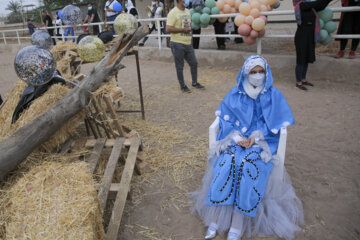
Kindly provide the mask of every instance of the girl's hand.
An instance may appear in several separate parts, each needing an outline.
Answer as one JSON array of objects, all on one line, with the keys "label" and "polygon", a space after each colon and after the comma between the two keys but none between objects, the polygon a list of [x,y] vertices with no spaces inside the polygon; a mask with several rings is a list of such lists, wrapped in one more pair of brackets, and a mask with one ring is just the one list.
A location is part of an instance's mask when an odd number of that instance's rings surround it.
[{"label": "girl's hand", "polygon": [[255,139],[253,138],[252,138],[248,139],[248,141],[247,146],[245,146],[247,149],[252,147],[255,142]]},{"label": "girl's hand", "polygon": [[238,145],[242,147],[246,148],[249,142],[249,140],[243,137],[243,139],[241,141],[237,142],[237,146]]}]

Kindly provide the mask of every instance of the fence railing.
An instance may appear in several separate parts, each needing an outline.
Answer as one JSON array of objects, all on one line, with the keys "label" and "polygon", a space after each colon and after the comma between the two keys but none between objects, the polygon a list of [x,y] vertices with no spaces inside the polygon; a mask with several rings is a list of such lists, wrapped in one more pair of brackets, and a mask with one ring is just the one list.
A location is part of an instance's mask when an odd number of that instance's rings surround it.
[{"label": "fence railing", "polygon": [[[0,31],[4,44],[8,44],[7,43],[6,39],[17,39],[19,45],[22,43],[20,39],[30,39],[30,36],[26,37],[20,37],[19,32],[28,31],[27,27],[26,29],[16,29],[4,30]],[[101,33],[102,27],[106,23],[102,22],[85,24],[72,25],[68,25],[48,27],[43,27],[39,29],[62,29],[62,35],[61,35],[62,40],[75,38],[75,39],[79,36],[65,36],[64,33],[65,29],[71,27],[76,27],[91,26],[98,25]],[[266,34],[261,38],[257,38],[257,54],[261,54],[262,50],[262,38],[294,38],[294,34]],[[295,14],[293,10],[281,10],[277,11],[262,12],[259,14],[266,16],[293,15]],[[204,38],[213,37],[238,37],[241,35],[235,34],[194,34],[191,36],[196,37]],[[360,34],[332,34],[331,37],[339,39],[360,39]],[[329,8],[334,12],[355,12],[360,11],[360,7],[339,7],[335,8]],[[162,34],[159,28],[156,34],[151,34],[146,37],[157,37],[158,41],[158,48],[161,50],[162,46],[161,42],[162,38],[167,38],[171,36],[170,34]],[[160,22],[166,21],[166,18],[148,18],[146,19],[138,19],[139,22],[156,22],[156,26],[160,26]],[[211,18],[226,18],[236,17],[240,13],[234,13],[232,14],[224,14],[210,15]],[[6,34],[12,32],[16,32],[16,37],[5,36]],[[54,36],[51,38],[59,38],[60,36]],[[114,22],[107,22],[107,24],[111,24]],[[271,25],[271,22],[267,23]]]}]

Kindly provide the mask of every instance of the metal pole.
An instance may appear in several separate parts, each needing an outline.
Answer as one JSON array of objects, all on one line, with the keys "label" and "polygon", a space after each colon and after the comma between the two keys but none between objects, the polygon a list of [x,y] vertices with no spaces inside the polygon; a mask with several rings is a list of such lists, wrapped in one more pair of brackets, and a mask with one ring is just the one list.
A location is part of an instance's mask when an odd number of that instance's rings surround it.
[{"label": "metal pole", "polygon": [[162,46],[161,41],[162,43],[161,38],[161,32],[160,21],[158,20],[156,20],[158,28],[157,30],[158,40],[158,45],[160,50],[162,48],[161,44]]},{"label": "metal pole", "polygon": [[4,41],[5,46],[7,44],[5,34],[3,31],[2,33]]},{"label": "metal pole", "polygon": [[137,50],[134,50],[134,52],[136,60],[137,73],[138,79],[139,91],[140,97],[141,109],[142,115],[142,119],[145,120],[145,112],[143,99],[142,86],[141,78],[140,67],[139,61],[138,52]]},{"label": "metal pole", "polygon": [[19,37],[19,33],[16,29],[16,33],[18,40],[18,44],[21,45],[21,42]]},{"label": "metal pole", "polygon": [[65,41],[64,34],[64,30],[63,26],[61,26],[62,34],[62,41]]},{"label": "metal pole", "polygon": [[257,38],[257,55],[261,55],[262,51],[262,42],[261,38]]},{"label": "metal pole", "polygon": [[99,33],[103,32],[102,31],[102,27],[101,26],[102,24],[101,23],[97,24],[99,25]]}]

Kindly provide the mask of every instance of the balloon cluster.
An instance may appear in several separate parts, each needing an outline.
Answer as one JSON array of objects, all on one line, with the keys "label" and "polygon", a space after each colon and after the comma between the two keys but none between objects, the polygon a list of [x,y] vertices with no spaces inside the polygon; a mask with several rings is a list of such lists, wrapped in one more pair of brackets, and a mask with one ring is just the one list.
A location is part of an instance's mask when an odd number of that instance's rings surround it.
[{"label": "balloon cluster", "polygon": [[[242,2],[241,0],[235,0],[234,5],[235,3],[235,11],[237,7],[240,14],[235,17],[235,25],[238,26],[238,33],[243,36],[244,42],[250,45],[256,43],[256,38],[264,36],[265,32],[265,25],[267,22],[267,17],[259,15],[261,12],[270,11],[274,8],[278,7],[280,4],[280,0],[250,0],[246,2]],[[228,7],[232,0],[219,0],[219,4],[220,6],[223,2],[227,2],[226,3],[223,8],[224,13],[228,13]]]},{"label": "balloon cluster", "polygon": [[105,46],[101,39],[95,36],[87,36],[80,40],[78,44],[78,51],[79,55],[83,61],[88,62],[95,62],[100,60],[104,56],[105,52]]},{"label": "balloon cluster", "polygon": [[325,9],[319,12],[318,13],[320,24],[321,29],[320,32],[320,42],[321,44],[326,45],[330,43],[332,38],[330,34],[334,32],[336,32],[335,31],[337,27],[335,22],[333,21],[331,21],[333,17],[333,13],[331,9],[327,8],[325,8]]},{"label": "balloon cluster", "polygon": [[192,20],[192,29],[197,30],[201,28],[206,28],[209,24],[213,24],[214,23],[216,19],[214,18],[210,18],[210,15],[216,14],[220,14],[220,10],[217,6],[216,8],[215,0],[206,0],[204,5],[194,5],[193,3],[193,8],[190,9],[191,16]]}]

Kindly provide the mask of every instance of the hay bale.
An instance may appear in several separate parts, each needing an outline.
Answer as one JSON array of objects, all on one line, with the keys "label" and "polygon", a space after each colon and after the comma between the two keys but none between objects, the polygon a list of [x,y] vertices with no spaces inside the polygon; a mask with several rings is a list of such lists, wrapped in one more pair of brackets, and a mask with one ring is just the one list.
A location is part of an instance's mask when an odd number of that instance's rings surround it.
[{"label": "hay bale", "polygon": [[27,84],[23,81],[19,80],[15,85],[12,91],[9,93],[7,98],[0,109],[0,141],[5,138],[8,134],[9,128],[11,125],[12,117],[13,113],[24,90],[27,86]]},{"label": "hay bale", "polygon": [[104,231],[102,223],[102,216],[93,179],[91,174],[88,170],[88,165],[84,162],[67,163],[45,162],[40,166],[33,169],[18,180],[16,184],[9,190],[6,207],[2,217],[6,222],[6,239],[95,239],[104,239]]},{"label": "hay bale", "polygon": [[56,61],[62,59],[68,49],[69,50],[77,53],[77,45],[74,43],[70,41],[60,41],[62,42],[58,42],[51,50],[51,54],[52,53]]},{"label": "hay bale", "polygon": [[[0,141],[8,137],[14,132],[44,112],[68,93],[70,89],[59,84],[52,85],[45,94],[33,101],[28,109],[22,112],[18,120],[13,124],[11,124],[12,116],[19,99],[27,84],[22,84],[18,83],[15,87],[13,91],[9,94],[8,99],[5,104],[0,110]],[[39,150],[50,152],[55,148],[59,147],[62,144],[70,137],[82,121],[85,115],[84,111],[75,116],[66,123],[46,142],[39,146]]]}]

